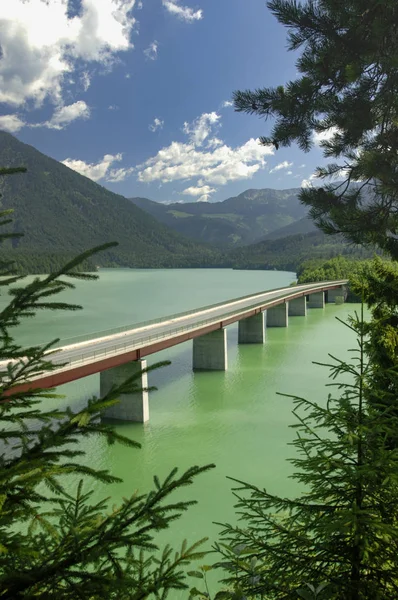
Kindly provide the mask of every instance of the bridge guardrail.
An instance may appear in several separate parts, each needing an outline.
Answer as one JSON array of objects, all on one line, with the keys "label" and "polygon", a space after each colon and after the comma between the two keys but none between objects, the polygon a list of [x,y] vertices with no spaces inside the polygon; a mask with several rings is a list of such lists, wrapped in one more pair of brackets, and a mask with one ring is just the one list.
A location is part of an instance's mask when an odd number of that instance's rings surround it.
[{"label": "bridge guardrail", "polygon": [[[194,309],[145,321],[109,329],[67,338],[60,339],[53,347],[55,349],[67,345],[93,340],[99,337],[105,337],[135,329],[147,327],[168,320],[183,318],[184,316],[188,316],[197,312],[205,311],[217,308],[230,302],[235,302],[242,301],[248,298],[262,296],[267,293],[271,293],[276,291],[293,290],[311,287],[313,289],[327,285],[332,283],[338,285],[340,282],[343,286],[348,280],[341,280],[334,282],[321,282],[313,285],[309,284],[304,284],[297,286],[267,290],[254,294],[250,294],[240,297]],[[38,346],[45,346],[47,343],[43,343]]]},{"label": "bridge guardrail", "polygon": [[[264,299],[263,301],[254,303],[247,306],[228,311],[221,316],[206,318],[193,323],[170,328],[166,332],[155,334],[147,333],[141,337],[130,342],[125,341],[111,346],[102,350],[94,351],[90,351],[87,347],[87,352],[83,352],[79,358],[75,358],[61,369],[64,370],[69,370],[90,361],[127,352],[141,347],[147,344],[162,340],[163,339],[175,337],[183,333],[195,330],[204,326],[212,324],[234,316],[248,312],[265,304]],[[284,293],[268,301],[272,302],[282,299],[289,300],[289,297],[295,295],[300,288],[308,288],[308,285],[291,287],[291,294]],[[317,286],[310,286],[312,290],[332,284],[336,285],[340,284],[344,285],[346,280],[335,282],[323,282]],[[179,313],[179,316],[187,316],[197,311],[189,311],[186,315]],[[253,296],[250,295],[236,300],[242,300]],[[163,321],[167,318],[162,318],[159,322]],[[215,308],[221,304],[216,304]],[[59,361],[62,362],[61,356]],[[207,310],[204,306],[203,310]],[[58,348],[54,348],[55,352]],[[263,292],[261,295],[268,292]],[[221,305],[226,303],[224,301]]]}]

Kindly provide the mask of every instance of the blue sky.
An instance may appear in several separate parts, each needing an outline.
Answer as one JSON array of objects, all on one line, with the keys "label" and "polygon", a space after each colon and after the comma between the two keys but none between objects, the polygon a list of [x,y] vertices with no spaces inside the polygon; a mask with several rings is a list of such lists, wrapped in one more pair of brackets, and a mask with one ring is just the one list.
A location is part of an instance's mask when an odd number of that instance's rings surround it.
[{"label": "blue sky", "polygon": [[304,154],[296,147],[277,151],[257,145],[257,136],[267,134],[271,125],[253,116],[236,113],[228,103],[234,90],[279,85],[296,76],[295,57],[286,51],[286,31],[269,12],[263,0],[98,0],[14,0],[0,3],[0,128],[10,131],[20,139],[112,190],[128,197],[143,196],[159,201],[217,201],[238,194],[249,188],[289,188],[307,184],[316,166],[323,163],[318,138],[310,153]]}]

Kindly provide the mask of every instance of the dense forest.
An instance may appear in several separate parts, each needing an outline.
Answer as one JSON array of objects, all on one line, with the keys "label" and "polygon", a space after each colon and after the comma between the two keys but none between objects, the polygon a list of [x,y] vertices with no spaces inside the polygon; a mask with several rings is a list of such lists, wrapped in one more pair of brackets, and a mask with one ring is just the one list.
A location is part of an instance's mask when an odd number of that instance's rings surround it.
[{"label": "dense forest", "polygon": [[234,250],[231,254],[234,268],[247,269],[273,269],[293,271],[297,271],[304,262],[310,259],[315,260],[324,260],[340,256],[358,259],[371,258],[374,254],[374,250],[368,247],[364,248],[353,244],[349,245],[339,235],[329,236],[318,230],[307,234],[299,234],[273,240],[266,240],[260,243]]},{"label": "dense forest", "polygon": [[[41,274],[52,273],[58,271],[66,264],[74,258],[73,253],[61,252],[32,252],[14,249],[2,250],[1,256],[5,263],[13,263],[13,270],[19,274],[23,275],[34,274]],[[76,272],[92,272],[97,270],[97,260],[89,259],[76,266]]]},{"label": "dense forest", "polygon": [[[125,198],[113,193],[60,163],[44,155],[31,146],[22,143],[8,133],[0,132],[0,165],[6,167],[26,167],[28,171],[0,181],[1,209],[14,208],[14,219],[11,231],[24,233],[24,237],[3,241],[3,251],[18,250],[18,259],[28,264],[21,256],[32,255],[31,265],[35,256],[40,263],[45,254],[52,263],[54,253],[72,255],[105,242],[118,241],[120,246],[98,255],[98,265],[103,266],[146,267],[194,267],[218,264],[218,254],[209,247],[199,244],[172,231]],[[38,271],[38,263],[33,267]]]},{"label": "dense forest", "polygon": [[[351,282],[356,282],[370,276],[374,271],[375,264],[373,259],[369,259],[361,260],[357,258],[347,258],[343,256],[338,256],[329,260],[311,259],[303,262],[299,267],[297,271],[297,283],[302,284],[313,282],[347,279]],[[352,289],[356,287],[349,284],[347,302],[361,302],[362,298]],[[388,262],[392,269],[395,263]]]}]

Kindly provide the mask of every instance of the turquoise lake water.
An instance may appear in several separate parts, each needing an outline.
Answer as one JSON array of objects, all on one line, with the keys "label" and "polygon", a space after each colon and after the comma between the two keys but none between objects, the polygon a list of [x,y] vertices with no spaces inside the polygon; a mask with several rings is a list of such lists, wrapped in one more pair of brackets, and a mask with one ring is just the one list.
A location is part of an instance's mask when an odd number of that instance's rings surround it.
[{"label": "turquoise lake water", "polygon": [[[165,359],[173,361],[170,366],[151,373],[149,383],[159,388],[150,395],[150,421],[144,425],[126,423],[117,425],[117,430],[141,443],[142,450],[131,450],[121,446],[108,447],[102,439],[92,439],[86,448],[91,466],[108,469],[123,479],[123,483],[105,486],[88,482],[97,497],[110,496],[114,503],[137,490],[150,490],[153,475],[164,477],[175,466],[182,470],[192,465],[216,464],[216,468],[198,479],[194,485],[184,491],[183,497],[197,499],[198,503],[177,522],[168,537],[177,542],[186,537],[191,541],[206,535],[215,541],[218,529],[213,521],[233,521],[234,515],[230,476],[257,484],[281,495],[289,495],[298,492],[296,485],[289,477],[292,468],[287,460],[294,453],[289,443],[293,438],[292,400],[277,395],[277,392],[302,396],[322,402],[326,399],[327,370],[313,365],[312,361],[328,362],[328,352],[344,358],[355,343],[353,333],[338,322],[335,317],[346,319],[358,306],[348,305],[326,305],[325,309],[310,309],[307,317],[290,317],[288,328],[267,328],[265,345],[237,345],[237,325],[228,328],[228,372],[191,372],[192,341],[148,357],[148,364]],[[64,299],[82,304],[85,309],[77,313],[43,313],[21,325],[17,338],[23,342],[43,342],[56,337],[66,338],[150,319],[265,290],[288,285],[296,278],[293,273],[257,271],[207,270],[120,270],[100,270],[98,282],[78,282],[76,290],[64,294]],[[99,374],[58,388],[67,397],[61,401],[77,408],[90,396],[99,393]]]}]

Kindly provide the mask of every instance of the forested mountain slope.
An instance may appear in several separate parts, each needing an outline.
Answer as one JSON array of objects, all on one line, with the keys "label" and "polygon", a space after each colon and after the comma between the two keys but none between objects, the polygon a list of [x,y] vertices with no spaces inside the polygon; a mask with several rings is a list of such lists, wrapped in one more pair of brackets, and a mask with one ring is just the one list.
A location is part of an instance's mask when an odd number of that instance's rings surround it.
[{"label": "forested mountain slope", "polygon": [[273,240],[268,240],[249,246],[235,249],[229,253],[229,258],[233,264],[234,268],[247,269],[276,269],[292,271],[296,271],[303,262],[314,259],[329,259],[340,255],[349,258],[371,258],[376,251],[369,247],[364,247],[347,244],[340,235],[331,236],[317,230],[309,233],[293,235]]},{"label": "forested mountain slope", "polygon": [[250,244],[264,238],[267,234],[297,221],[306,215],[307,210],[298,200],[299,189],[294,188],[285,190],[263,189],[250,189],[235,197],[219,202],[172,203],[168,204],[154,202],[145,198],[131,198],[132,202],[174,230],[195,240],[212,244],[223,248]]},{"label": "forested mountain slope", "polygon": [[100,255],[95,259],[97,264],[103,266],[155,267],[205,266],[214,262],[217,258],[213,251],[173,232],[127,199],[111,192],[5,132],[0,132],[0,167],[25,166],[29,171],[25,174],[19,174],[0,178],[1,208],[14,208],[13,230],[25,233],[23,238],[14,240],[3,247],[3,257],[13,247],[13,255],[28,255],[34,264],[35,256],[51,255],[52,261],[56,255],[71,256],[92,246],[114,240],[119,241],[119,247]]},{"label": "forested mountain slope", "polygon": [[303,218],[288,225],[271,232],[265,236],[264,240],[277,239],[294,235],[311,233],[317,231],[317,228],[313,221],[308,217],[303,217]]}]

